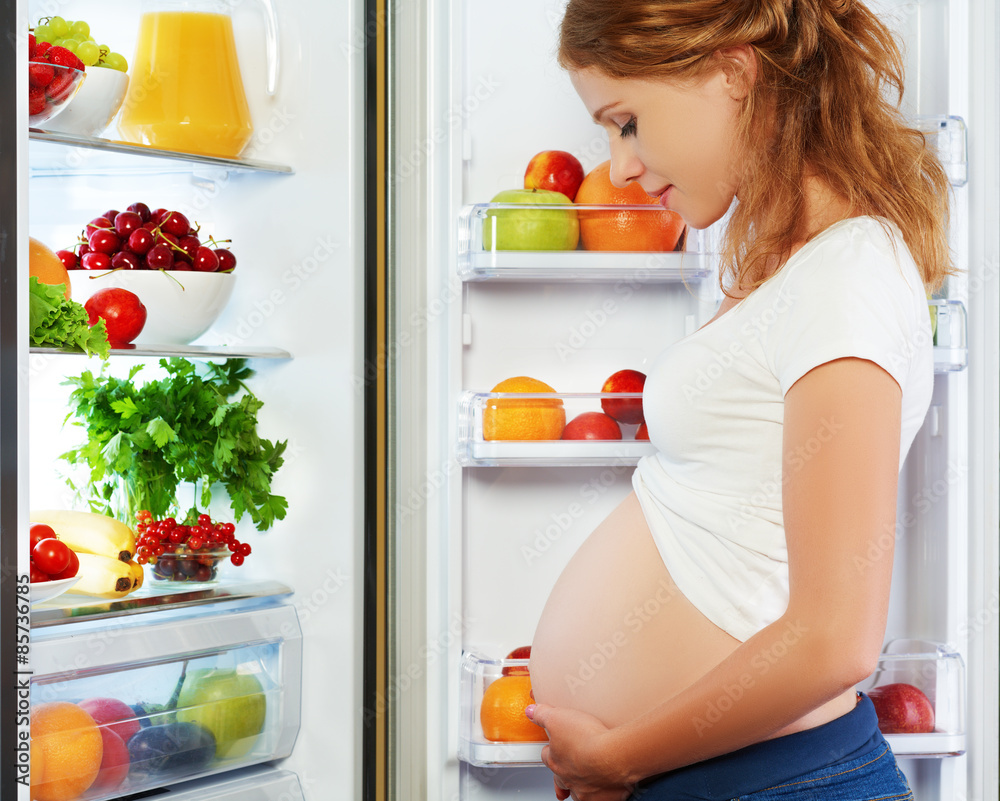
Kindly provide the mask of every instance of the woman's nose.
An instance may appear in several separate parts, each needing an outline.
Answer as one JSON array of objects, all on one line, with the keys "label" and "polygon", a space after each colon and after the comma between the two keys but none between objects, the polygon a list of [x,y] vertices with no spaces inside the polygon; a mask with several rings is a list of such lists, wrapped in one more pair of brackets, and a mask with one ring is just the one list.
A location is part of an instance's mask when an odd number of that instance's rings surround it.
[{"label": "woman's nose", "polygon": [[610,178],[612,185],[618,188],[623,188],[629,183],[639,180],[644,171],[643,165],[631,148],[623,144],[616,147],[613,145],[611,149],[611,161]]}]

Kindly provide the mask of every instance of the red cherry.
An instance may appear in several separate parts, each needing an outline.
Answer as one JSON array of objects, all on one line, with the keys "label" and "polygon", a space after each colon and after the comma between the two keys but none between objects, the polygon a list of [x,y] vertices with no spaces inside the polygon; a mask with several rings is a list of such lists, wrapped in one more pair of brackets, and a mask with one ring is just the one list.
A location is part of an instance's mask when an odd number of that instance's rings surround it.
[{"label": "red cherry", "polygon": [[67,270],[74,270],[79,269],[79,263],[77,255],[73,251],[67,250],[60,250],[55,253],[60,259]]},{"label": "red cherry", "polygon": [[126,211],[117,214],[114,219],[114,228],[117,235],[123,239],[127,239],[134,231],[140,229],[142,225],[142,220],[139,214],[134,212]]},{"label": "red cherry", "polygon": [[146,262],[149,269],[161,270],[160,269],[168,270],[174,267],[174,257],[169,247],[164,244],[156,244],[146,255]]},{"label": "red cherry", "polygon": [[126,251],[121,251],[112,256],[111,261],[112,268],[119,269],[137,270],[141,268],[140,258],[133,253]]},{"label": "red cherry", "polygon": [[128,206],[127,210],[139,215],[143,224],[150,221],[150,217],[151,213],[149,208],[145,203],[137,202]]},{"label": "red cherry", "polygon": [[150,214],[150,221],[157,225],[161,223],[163,218],[169,213],[167,209],[161,207],[154,210]]},{"label": "red cherry", "polygon": [[229,249],[219,248],[214,251],[219,261],[218,272],[230,272],[236,267],[236,258]]},{"label": "red cherry", "polygon": [[179,253],[175,253],[175,259],[181,259],[188,262],[193,262],[197,256],[198,251],[201,246],[200,239],[195,235],[189,234],[179,238],[179,245],[183,250],[183,254]]},{"label": "red cherry", "polygon": [[160,227],[167,232],[179,237],[187,234],[190,229],[190,223],[187,217],[181,213],[176,211],[169,211],[163,218],[160,223]]},{"label": "red cherry", "polygon": [[155,244],[155,235],[144,227],[140,227],[132,232],[129,236],[126,246],[128,250],[137,255],[141,256],[145,256]]},{"label": "red cherry", "polygon": [[81,257],[81,265],[84,270],[106,271],[111,269],[111,257],[107,254],[95,251],[90,251]]},{"label": "red cherry", "polygon": [[113,224],[105,217],[101,216],[90,221],[87,225],[85,231],[85,235],[87,239],[97,230],[104,230],[113,231]]},{"label": "red cherry", "polygon": [[175,235],[158,228],[154,231],[154,235],[156,238],[156,243],[165,245],[172,251],[176,251],[179,247],[179,238]]},{"label": "red cherry", "polygon": [[193,262],[193,266],[195,270],[203,272],[215,272],[219,267],[219,260],[214,251],[207,247],[203,246],[198,248],[197,255]]},{"label": "red cherry", "polygon": [[95,230],[88,239],[88,243],[92,251],[95,251],[111,255],[115,253],[120,249],[121,241],[115,234],[107,230]]},{"label": "red cherry", "polygon": [[112,209],[105,212],[102,216],[108,220],[114,225],[115,221],[116,223],[117,216],[120,212],[116,210]]}]

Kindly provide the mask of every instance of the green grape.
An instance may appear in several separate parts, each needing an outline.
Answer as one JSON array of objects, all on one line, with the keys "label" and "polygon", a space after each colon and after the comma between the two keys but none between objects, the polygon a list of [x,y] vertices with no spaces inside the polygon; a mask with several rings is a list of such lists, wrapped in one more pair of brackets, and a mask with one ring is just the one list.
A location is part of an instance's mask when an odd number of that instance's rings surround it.
[{"label": "green grape", "polygon": [[90,36],[90,27],[88,23],[82,20],[73,22],[70,28],[73,35],[85,39]]},{"label": "green grape", "polygon": [[53,38],[50,26],[44,24],[40,24],[35,27],[33,31],[36,41],[36,43],[52,43]]},{"label": "green grape", "polygon": [[61,38],[56,40],[53,44],[55,46],[63,47],[71,52],[75,54],[79,44],[75,39],[67,38]]},{"label": "green grape", "polygon": [[85,66],[92,66],[97,63],[100,53],[100,51],[97,45],[89,42],[84,42],[78,45],[76,52],[77,57],[82,61]]},{"label": "green grape", "polygon": [[120,54],[112,51],[104,60],[104,66],[123,72],[127,72],[128,66],[127,60]]},{"label": "green grape", "polygon": [[64,38],[69,35],[69,26],[64,18],[60,16],[54,16],[50,18],[48,23],[54,37],[58,39]]}]

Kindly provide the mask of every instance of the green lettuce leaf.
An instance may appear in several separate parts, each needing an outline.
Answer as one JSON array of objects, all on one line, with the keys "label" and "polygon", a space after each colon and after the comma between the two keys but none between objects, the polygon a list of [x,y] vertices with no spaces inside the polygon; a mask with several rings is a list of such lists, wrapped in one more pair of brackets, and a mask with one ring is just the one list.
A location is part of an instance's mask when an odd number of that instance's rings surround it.
[{"label": "green lettuce leaf", "polygon": [[60,348],[82,351],[88,355],[96,354],[106,360],[110,353],[105,323],[103,319],[93,326],[88,325],[88,316],[83,306],[65,297],[65,285],[50,285],[38,281],[37,277],[31,275],[29,305],[30,341],[33,346]]}]

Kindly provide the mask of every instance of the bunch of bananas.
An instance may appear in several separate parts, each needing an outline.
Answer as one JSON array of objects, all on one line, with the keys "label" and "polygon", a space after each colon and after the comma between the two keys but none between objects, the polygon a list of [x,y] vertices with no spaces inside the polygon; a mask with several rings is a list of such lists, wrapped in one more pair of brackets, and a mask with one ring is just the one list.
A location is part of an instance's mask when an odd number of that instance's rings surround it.
[{"label": "bunch of bananas", "polygon": [[31,511],[31,521],[50,525],[58,538],[77,554],[79,560],[78,581],[72,588],[73,593],[113,599],[122,597],[143,586],[143,567],[133,560],[136,549],[136,540],[132,529],[114,518],[96,513],[64,510]]}]

